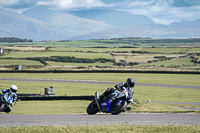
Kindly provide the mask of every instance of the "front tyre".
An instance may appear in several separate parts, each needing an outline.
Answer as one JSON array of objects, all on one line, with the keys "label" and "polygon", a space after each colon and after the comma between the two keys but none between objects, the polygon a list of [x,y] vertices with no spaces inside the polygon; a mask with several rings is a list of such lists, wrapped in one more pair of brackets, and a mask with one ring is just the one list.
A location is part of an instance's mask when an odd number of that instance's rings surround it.
[{"label": "front tyre", "polygon": [[127,101],[125,100],[123,100],[120,104],[118,103],[119,101],[116,102],[111,105],[111,111],[110,111],[112,115],[117,115],[122,112],[124,111],[127,106]]},{"label": "front tyre", "polygon": [[90,115],[95,115],[99,110],[97,106],[96,101],[95,100],[91,102],[88,106],[86,110],[89,116]]},{"label": "front tyre", "polygon": [[0,112],[3,112],[5,108],[5,104],[1,102],[0,103]]}]

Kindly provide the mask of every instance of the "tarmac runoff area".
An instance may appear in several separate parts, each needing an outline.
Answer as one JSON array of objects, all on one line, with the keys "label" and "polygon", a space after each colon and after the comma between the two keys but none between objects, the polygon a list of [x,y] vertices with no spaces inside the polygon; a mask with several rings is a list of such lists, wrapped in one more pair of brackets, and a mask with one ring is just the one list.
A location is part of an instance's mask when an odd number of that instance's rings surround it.
[{"label": "tarmac runoff area", "polygon": [[103,125],[120,124],[141,125],[194,125],[200,125],[200,114],[191,114],[179,113],[175,114],[169,113],[122,113],[118,115],[103,114],[101,113],[99,114],[94,115],[80,114],[72,114],[50,115],[28,115],[6,114],[0,114],[0,127],[4,127],[25,126],[70,126],[91,125]]}]

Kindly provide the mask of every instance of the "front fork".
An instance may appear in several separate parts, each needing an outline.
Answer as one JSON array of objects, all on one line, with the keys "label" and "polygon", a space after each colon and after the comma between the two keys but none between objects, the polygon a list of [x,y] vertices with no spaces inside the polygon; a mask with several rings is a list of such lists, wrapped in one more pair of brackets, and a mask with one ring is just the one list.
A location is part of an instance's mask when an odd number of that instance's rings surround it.
[{"label": "front fork", "polygon": [[97,106],[99,110],[100,113],[101,109],[101,108],[98,101],[99,97],[99,94],[97,90],[95,93],[95,99]]}]

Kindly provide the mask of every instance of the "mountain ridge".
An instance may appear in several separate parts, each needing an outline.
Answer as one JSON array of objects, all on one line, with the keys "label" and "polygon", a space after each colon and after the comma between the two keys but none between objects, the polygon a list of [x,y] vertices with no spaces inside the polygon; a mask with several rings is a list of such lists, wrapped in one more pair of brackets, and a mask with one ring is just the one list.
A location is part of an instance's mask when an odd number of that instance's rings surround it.
[{"label": "mountain ridge", "polygon": [[143,15],[133,15],[127,12],[114,10],[83,10],[81,11],[68,11],[67,13],[83,18],[85,18],[100,21],[104,22],[108,24],[110,24],[119,28],[132,26],[141,25],[151,25],[156,24],[151,19]]},{"label": "mountain ridge", "polygon": [[[70,32],[71,35],[79,34],[85,34],[89,32],[94,32],[106,30],[115,28],[117,28],[113,26],[105,23],[103,22],[99,22],[99,21],[82,18],[68,14],[63,12],[50,10],[46,9],[29,9],[29,10],[22,13],[22,15],[24,15],[28,17],[43,21],[47,23],[51,24],[57,27],[57,28],[61,28],[65,30],[67,31],[65,32]],[[40,13],[40,15],[37,14]],[[78,34],[77,32],[78,30]]]},{"label": "mountain ridge", "polygon": [[[45,9],[33,9],[25,12],[21,14],[14,13],[0,9],[0,26],[1,24],[0,31],[0,37],[15,37],[31,39],[35,41],[50,40],[58,41],[59,40],[76,40],[99,39],[105,39],[121,37],[146,37],[162,39],[168,38],[172,39],[177,38],[200,38],[200,20],[191,21],[175,22],[168,25],[157,24],[152,21],[148,18],[149,22],[142,23],[138,24],[133,24],[131,20],[130,23],[127,22],[129,26],[124,26],[127,24],[123,24],[128,20],[128,18],[124,19],[122,25],[118,25],[118,23],[111,25],[104,22],[90,19],[82,18],[64,12],[56,11]],[[122,19],[122,17],[113,16],[113,17]],[[33,14],[31,15],[30,11],[33,11]],[[119,11],[114,11],[115,13],[119,13]],[[106,14],[104,13],[108,11],[106,11],[101,14]],[[112,21],[113,24],[116,21]],[[100,17],[101,19],[104,15]],[[113,14],[113,12],[110,13]]]},{"label": "mountain ridge", "polygon": [[0,10],[0,19],[1,17],[0,23],[1,27],[0,28],[0,36],[3,37],[14,37],[27,38],[36,40],[45,39],[49,39],[50,36],[53,39],[61,38],[67,35],[63,30],[59,29],[58,29],[54,26],[47,23],[24,16],[16,13],[5,11],[1,9]]}]

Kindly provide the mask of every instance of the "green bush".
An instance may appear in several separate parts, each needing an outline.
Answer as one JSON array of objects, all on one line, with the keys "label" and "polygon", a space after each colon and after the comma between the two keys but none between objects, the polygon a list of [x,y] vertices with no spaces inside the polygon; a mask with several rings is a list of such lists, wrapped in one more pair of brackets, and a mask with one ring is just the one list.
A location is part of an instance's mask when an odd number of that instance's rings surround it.
[{"label": "green bush", "polygon": [[154,56],[154,58],[164,59],[168,58],[165,56]]}]

